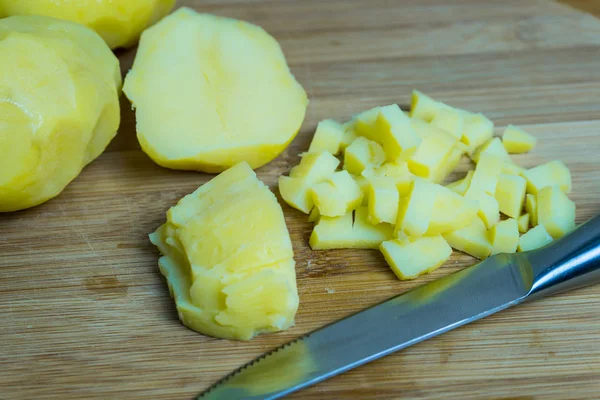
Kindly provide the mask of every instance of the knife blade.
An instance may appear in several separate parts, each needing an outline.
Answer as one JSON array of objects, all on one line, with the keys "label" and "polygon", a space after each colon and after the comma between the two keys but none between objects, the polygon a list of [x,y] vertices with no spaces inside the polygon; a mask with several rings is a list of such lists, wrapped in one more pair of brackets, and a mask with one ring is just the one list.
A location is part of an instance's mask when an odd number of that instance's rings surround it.
[{"label": "knife blade", "polygon": [[267,353],[230,374],[200,395],[197,399],[276,399],[455,328],[531,299],[578,287],[600,282],[600,216],[597,216],[567,236],[541,249],[524,253],[496,255],[468,268],[429,283],[317,330]]}]

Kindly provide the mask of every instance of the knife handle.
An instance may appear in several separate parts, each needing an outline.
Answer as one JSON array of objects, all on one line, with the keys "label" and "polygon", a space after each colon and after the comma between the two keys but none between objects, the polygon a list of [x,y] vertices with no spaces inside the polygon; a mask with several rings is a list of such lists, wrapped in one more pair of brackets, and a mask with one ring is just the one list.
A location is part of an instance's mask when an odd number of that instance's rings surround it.
[{"label": "knife handle", "polygon": [[542,248],[525,253],[533,272],[533,277],[531,289],[527,298],[531,299],[541,297],[593,284],[600,283],[600,214],[580,226],[569,234]]}]

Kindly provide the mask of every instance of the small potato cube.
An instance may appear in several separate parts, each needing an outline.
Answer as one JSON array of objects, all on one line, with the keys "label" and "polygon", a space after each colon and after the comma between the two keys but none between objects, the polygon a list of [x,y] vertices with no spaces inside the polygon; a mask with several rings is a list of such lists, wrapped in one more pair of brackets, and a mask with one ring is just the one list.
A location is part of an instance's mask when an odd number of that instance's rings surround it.
[{"label": "small potato cube", "polygon": [[455,249],[466,253],[476,258],[483,259],[489,256],[492,250],[492,245],[489,239],[489,236],[484,224],[479,218],[475,218],[471,225],[443,235],[450,246]]},{"label": "small potato cube", "polygon": [[486,142],[481,146],[472,154],[471,158],[474,162],[478,162],[481,155],[485,153],[494,154],[503,158],[506,162],[513,163],[509,155],[504,147],[500,138],[494,137]]},{"label": "small potato cube", "polygon": [[527,193],[537,194],[543,187],[549,186],[558,185],[564,193],[570,193],[571,189],[571,175],[569,170],[563,162],[556,160],[527,170],[522,174],[527,181]]},{"label": "small potato cube", "polygon": [[544,226],[549,234],[555,239],[560,238],[575,228],[575,212],[576,208],[574,202],[563,193],[558,186],[546,186],[537,193],[537,203],[538,223]]},{"label": "small potato cube", "polygon": [[536,138],[530,134],[515,126],[509,125],[505,130],[502,137],[502,141],[505,148],[508,152],[512,154],[525,153],[532,150],[535,146],[537,142]]},{"label": "small potato cube", "polygon": [[493,137],[494,129],[494,123],[482,114],[475,114],[467,112],[464,112],[464,132],[461,141],[468,146],[468,153],[472,155],[475,150]]},{"label": "small potato cube", "polygon": [[443,103],[434,100],[428,96],[421,92],[417,90],[413,90],[412,94],[410,116],[412,118],[417,118],[423,120],[427,122],[431,122],[436,116],[440,109],[445,109],[450,107]]},{"label": "small potato cube", "polygon": [[344,155],[344,163],[343,168],[354,175],[360,175],[362,171],[368,168],[378,168],[385,160],[385,154],[380,144],[377,143],[364,137],[358,137],[351,145],[346,148]]},{"label": "small potato cube", "polygon": [[334,155],[338,154],[344,131],[341,124],[331,119],[320,121],[317,126],[316,131],[310,145],[308,152],[311,153],[319,153],[324,151]]},{"label": "small potato cube", "polygon": [[439,130],[438,128],[434,127],[427,122],[421,119],[412,117],[414,118],[410,118],[410,123],[412,128],[418,136],[422,139]]},{"label": "small potato cube", "polygon": [[531,229],[520,237],[518,247],[518,251],[522,252],[536,249],[544,246],[552,242],[553,238],[549,234],[543,225],[540,224],[535,227]]},{"label": "small potato cube", "polygon": [[487,229],[489,229],[498,223],[500,219],[499,206],[498,202],[495,197],[482,191],[480,192],[470,192],[468,196],[465,196],[466,198],[477,201],[479,205],[477,214]]},{"label": "small potato cube", "polygon": [[308,222],[311,222],[318,223],[321,217],[321,216],[317,207],[313,207],[313,208],[310,213],[308,218]]},{"label": "small potato cube", "polygon": [[362,205],[366,206],[368,204],[368,200],[370,187],[370,183],[365,176],[361,175],[352,175],[352,177],[356,183],[359,187],[363,195]]},{"label": "small potato cube", "polygon": [[398,161],[401,155],[406,159],[415,152],[421,141],[419,137],[412,128],[410,120],[396,104],[381,107],[375,123],[375,127],[374,140],[381,144],[386,154],[387,160],[393,162]]},{"label": "small potato cube", "polygon": [[511,218],[500,222],[494,226],[489,231],[489,235],[492,246],[492,255],[502,253],[516,253],[519,241],[519,229],[517,220]]},{"label": "small potato cube", "polygon": [[296,178],[285,176],[280,176],[278,182],[279,190],[282,197],[285,202],[292,207],[307,214],[309,213],[314,206],[311,194],[309,193],[310,185],[300,178]]},{"label": "small potato cube", "polygon": [[303,155],[299,164],[291,169],[290,173],[290,177],[297,178],[301,178],[308,183],[320,182],[330,176],[336,169],[340,163],[338,159],[330,153],[326,152],[322,152],[320,153],[307,153]]},{"label": "small potato cube", "polygon": [[453,136],[460,141],[462,137],[464,129],[464,120],[463,115],[465,114],[458,110],[450,108],[441,108],[432,120],[431,123],[432,126],[442,129],[449,133]]},{"label": "small potato cube", "polygon": [[354,121],[346,121],[342,126],[343,132],[339,148],[340,151],[344,151],[357,137],[358,139],[358,134],[354,130]]},{"label": "small potato cube", "polygon": [[434,172],[434,177],[432,182],[436,183],[440,183],[444,182],[447,177],[454,171],[460,162],[464,153],[462,149],[458,147],[454,147],[448,155],[446,159],[441,163],[439,168]]},{"label": "small potato cube", "polygon": [[521,233],[526,233],[529,228],[530,214],[526,213],[522,215],[517,219],[519,231]]},{"label": "small potato cube", "polygon": [[369,219],[373,224],[378,224],[383,222],[393,224],[396,222],[399,203],[399,193],[394,181],[392,178],[383,177],[372,181],[369,193],[368,205]]},{"label": "small potato cube", "polygon": [[342,216],[355,209],[362,203],[363,194],[360,188],[347,171],[338,171],[331,175],[326,181],[313,185],[311,189],[314,204],[318,208],[320,215],[330,217]]},{"label": "small potato cube", "polygon": [[504,161],[502,157],[492,154],[487,153],[482,155],[477,165],[469,187],[465,193],[466,198],[473,194],[479,195],[479,192],[484,192],[493,196],[495,194],[498,178],[501,172]]},{"label": "small potato cube", "polygon": [[402,196],[406,195],[409,191],[413,176],[410,172],[406,163],[390,163],[388,162],[373,170],[367,170],[363,171],[363,175],[370,179],[378,177],[388,177],[393,179],[400,194]]},{"label": "small potato cube", "polygon": [[523,177],[514,175],[499,174],[495,195],[498,202],[500,211],[511,218],[517,218],[520,216],[526,193],[526,181]]},{"label": "small potato cube", "polygon": [[427,180],[432,181],[436,176],[437,172],[454,148],[457,139],[443,131],[439,130],[438,133],[425,137],[413,156],[408,159],[408,167],[411,173]]},{"label": "small potato cube", "polygon": [[401,198],[397,216],[396,226],[394,232],[401,230],[408,235],[413,236],[421,236],[427,231],[435,202],[435,199],[437,190],[434,184],[421,180],[414,180],[411,184],[411,188],[406,196]]},{"label": "small potato cube", "polygon": [[475,201],[467,199],[445,187],[439,185],[435,185],[436,192],[434,205],[431,214],[428,228],[425,235],[435,235],[450,232],[470,225],[477,216],[479,209],[479,204]]},{"label": "small potato cube", "polygon": [[377,119],[381,109],[381,107],[376,107],[369,110],[360,113],[353,117],[353,128],[358,136],[362,136],[366,138],[371,140],[376,141],[376,125]]},{"label": "small potato cube", "polygon": [[346,248],[377,249],[382,242],[392,238],[393,225],[385,224],[372,225],[368,220],[368,211],[366,207],[359,207],[354,213],[354,223],[352,211],[341,217],[321,217],[310,236],[309,244],[313,250],[320,250]]},{"label": "small potato cube", "polygon": [[538,220],[537,215],[538,217],[537,206],[537,196],[533,194],[528,194],[526,195],[525,204],[525,208],[530,217],[530,222],[532,226],[534,226],[538,225]]},{"label": "small potato cube", "polygon": [[504,162],[502,169],[502,173],[512,175],[522,175],[525,170],[525,169],[511,162],[506,162],[505,164]]},{"label": "small potato cube", "polygon": [[398,239],[382,242],[380,248],[388,264],[399,279],[404,280],[413,279],[419,276],[430,272],[436,269],[449,259],[452,253],[452,249],[441,235],[431,236],[404,239],[400,240]]},{"label": "small potato cube", "polygon": [[470,184],[473,176],[474,172],[473,170],[469,170],[466,175],[465,178],[458,180],[447,185],[445,186],[456,193],[460,195],[464,195]]}]

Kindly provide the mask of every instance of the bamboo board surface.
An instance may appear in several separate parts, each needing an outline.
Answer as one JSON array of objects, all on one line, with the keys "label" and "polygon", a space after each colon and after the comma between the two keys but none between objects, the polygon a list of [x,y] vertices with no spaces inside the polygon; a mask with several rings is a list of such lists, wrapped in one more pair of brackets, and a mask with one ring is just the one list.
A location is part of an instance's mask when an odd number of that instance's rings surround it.
[{"label": "bamboo board surface", "polygon": [[[189,399],[230,371],[270,349],[318,327],[474,262],[468,256],[456,254],[446,265],[430,275],[413,282],[398,282],[377,251],[310,251],[307,242],[311,226],[304,215],[283,205],[295,249],[301,305],[293,328],[283,333],[260,336],[250,342],[232,342],[204,337],[181,326],[156,263],[158,255],[146,236],[163,221],[166,209],[211,177],[200,173],[171,171],[158,167],[142,153],[136,141],[134,115],[127,101],[122,99],[122,128],[105,153],[89,166],[60,196],[38,207],[0,217],[0,399],[112,399]],[[312,100],[300,134],[282,155],[256,173],[275,190],[277,176],[287,173],[307,147],[317,122],[325,118],[347,119],[353,114],[376,105],[409,103],[413,87],[458,107],[486,113],[501,128],[509,123],[520,124],[539,138],[539,145],[531,154],[515,157],[524,167],[559,158],[571,168],[578,223],[600,212],[600,19],[560,4],[540,0],[366,1],[330,0],[326,1],[192,0],[177,2],[202,11],[244,19],[262,26],[280,41],[292,69]],[[506,399],[589,399],[600,398],[600,285],[514,308],[372,363],[290,396],[294,399],[388,399],[395,398],[450,399],[482,398]],[[118,52],[124,73],[130,68],[136,49]]]}]

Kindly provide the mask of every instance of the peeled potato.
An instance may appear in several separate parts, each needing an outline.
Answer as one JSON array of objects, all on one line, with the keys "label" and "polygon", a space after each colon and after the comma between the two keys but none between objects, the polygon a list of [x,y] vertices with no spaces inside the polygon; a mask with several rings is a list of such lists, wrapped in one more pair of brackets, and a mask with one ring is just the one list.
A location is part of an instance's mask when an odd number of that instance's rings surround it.
[{"label": "peeled potato", "polygon": [[80,23],[96,31],[106,42],[111,48],[128,47],[135,44],[141,32],[147,27],[153,24],[169,12],[174,5],[175,0],[35,0],[20,1],[10,0],[0,0],[0,15],[44,15]]},{"label": "peeled potato", "polygon": [[189,8],[182,8],[143,33],[133,68],[125,78],[124,91],[136,109],[137,135],[143,150],[158,164],[167,168],[219,172],[244,160],[253,168],[257,168],[267,163],[281,153],[296,135],[303,121],[308,101],[305,91],[290,72],[281,49],[276,40],[259,27],[246,22],[205,14],[199,14]]},{"label": "peeled potato", "polygon": [[59,194],[69,182],[75,178],[87,164],[100,155],[115,134],[120,121],[119,94],[121,81],[118,60],[97,34],[81,25],[48,17],[24,16],[0,19],[0,130],[0,212],[19,210],[37,205]]}]

